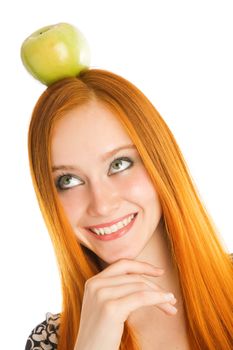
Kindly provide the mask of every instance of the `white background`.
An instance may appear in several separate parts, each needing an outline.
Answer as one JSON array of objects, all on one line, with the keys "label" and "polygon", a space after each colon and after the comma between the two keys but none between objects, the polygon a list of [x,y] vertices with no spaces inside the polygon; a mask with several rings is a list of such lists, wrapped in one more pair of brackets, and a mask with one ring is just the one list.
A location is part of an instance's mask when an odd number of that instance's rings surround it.
[{"label": "white background", "polygon": [[36,325],[45,319],[45,312],[59,312],[61,304],[60,283],[55,259],[51,243],[36,202],[29,172],[27,153],[27,131],[32,109],[45,87],[29,75],[22,65],[20,58],[20,47],[23,40],[34,31],[44,26],[61,22],[68,22],[78,27],[85,35],[90,45],[92,53],[91,67],[106,69],[121,75],[130,80],[148,96],[170,127],[184,155],[202,198],[220,232],[223,243],[229,252],[233,252],[232,225],[233,169],[232,163],[233,133],[232,121],[233,115],[232,93],[233,87],[233,59],[232,44],[233,40],[232,1],[221,0],[217,1],[196,0],[192,1],[118,0],[48,1],[9,1],[0,7],[1,45],[1,128],[0,146],[1,154],[1,241],[0,247],[1,285],[0,311],[1,328],[1,349],[24,349],[27,336]]}]

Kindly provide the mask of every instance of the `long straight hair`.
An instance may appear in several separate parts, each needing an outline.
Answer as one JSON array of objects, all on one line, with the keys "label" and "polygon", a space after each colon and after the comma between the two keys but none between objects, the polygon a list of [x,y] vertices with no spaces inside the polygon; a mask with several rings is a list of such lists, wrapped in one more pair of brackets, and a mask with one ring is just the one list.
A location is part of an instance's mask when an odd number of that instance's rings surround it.
[{"label": "long straight hair", "polygon": [[[95,100],[102,102],[113,111],[132,140],[156,189],[161,203],[167,240],[171,256],[178,273],[182,294],[189,341],[192,350],[228,350],[232,349],[233,322],[232,317],[233,295],[233,268],[230,256],[211,218],[202,202],[184,159],[172,133],[154,106],[140,90],[127,80],[111,72],[99,69],[90,69],[75,78],[67,78],[57,82],[46,89],[35,105],[30,123],[28,135],[28,145],[30,168],[34,187],[40,208],[53,244],[60,274],[62,297],[62,306],[58,339],[58,350],[73,350],[78,333],[85,282],[102,270],[98,258],[94,253],[79,243],[68,221],[61,204],[52,178],[51,163],[51,140],[54,125],[59,118],[65,117],[66,112]],[[133,350],[140,349],[137,335],[126,320],[120,346],[120,350]]]}]

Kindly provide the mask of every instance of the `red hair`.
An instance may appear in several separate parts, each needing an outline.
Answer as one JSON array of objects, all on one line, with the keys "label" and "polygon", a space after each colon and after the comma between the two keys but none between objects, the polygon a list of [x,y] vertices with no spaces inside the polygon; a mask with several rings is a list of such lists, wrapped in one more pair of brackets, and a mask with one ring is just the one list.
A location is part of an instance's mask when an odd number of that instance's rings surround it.
[{"label": "red hair", "polygon": [[[50,149],[52,131],[57,119],[64,116],[67,111],[96,99],[102,102],[113,111],[136,146],[160,198],[170,253],[177,269],[183,298],[189,340],[191,349],[228,350],[232,349],[233,322],[232,318],[233,290],[232,263],[218,232],[199,197],[185,161],[172,133],[158,112],[144,94],[131,83],[118,75],[99,69],[89,69],[76,78],[68,78],[57,82],[46,89],[39,99],[33,111],[28,134],[28,145],[31,174],[38,201],[54,247],[60,273],[63,302],[60,322],[58,350],[73,350],[78,332],[85,281],[101,270],[97,256],[85,247],[79,244],[61,206],[51,174],[51,160]],[[135,350],[140,348],[135,335],[126,320],[120,350]]]}]

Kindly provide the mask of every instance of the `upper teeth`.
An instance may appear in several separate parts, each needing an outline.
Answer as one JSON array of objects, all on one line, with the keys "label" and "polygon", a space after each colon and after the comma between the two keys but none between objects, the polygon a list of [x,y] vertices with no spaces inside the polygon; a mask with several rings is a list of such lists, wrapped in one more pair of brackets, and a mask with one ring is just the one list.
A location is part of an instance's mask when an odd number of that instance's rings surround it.
[{"label": "upper teeth", "polygon": [[91,231],[92,231],[98,235],[110,234],[117,231],[118,230],[127,225],[128,225],[130,221],[134,218],[134,213],[127,218],[113,225],[108,227],[99,228],[92,228]]}]

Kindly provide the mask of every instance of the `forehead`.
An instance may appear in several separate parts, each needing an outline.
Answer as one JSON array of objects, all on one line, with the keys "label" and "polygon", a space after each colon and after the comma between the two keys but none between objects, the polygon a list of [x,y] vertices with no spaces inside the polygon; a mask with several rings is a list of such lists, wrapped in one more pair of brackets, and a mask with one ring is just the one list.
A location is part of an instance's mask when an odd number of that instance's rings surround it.
[{"label": "forehead", "polygon": [[53,130],[51,144],[51,152],[53,157],[59,153],[63,155],[64,157],[73,152],[93,152],[98,153],[107,152],[113,148],[122,146],[124,144],[133,143],[118,119],[116,114],[108,108],[103,103],[97,102],[91,102],[91,103],[78,107],[68,112],[59,120],[56,123]]}]

